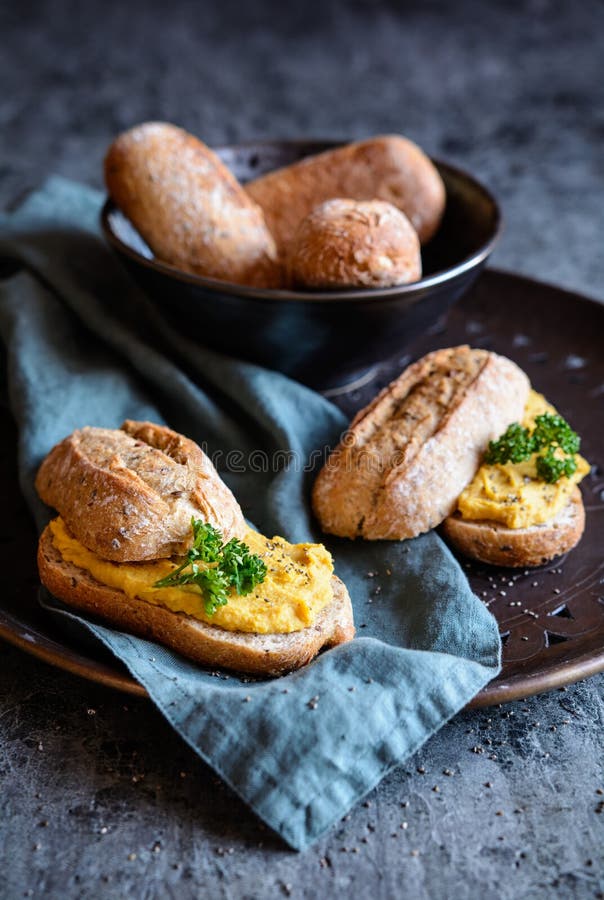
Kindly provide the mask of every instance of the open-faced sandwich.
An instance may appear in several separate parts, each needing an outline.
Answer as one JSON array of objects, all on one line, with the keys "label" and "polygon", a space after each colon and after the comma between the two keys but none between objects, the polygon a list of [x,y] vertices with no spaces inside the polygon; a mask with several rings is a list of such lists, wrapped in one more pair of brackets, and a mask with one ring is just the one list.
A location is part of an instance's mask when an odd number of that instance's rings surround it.
[{"label": "open-faced sandwich", "polygon": [[578,484],[589,470],[589,465],[579,454],[579,438],[543,397],[532,390],[527,377],[514,362],[489,351],[462,346],[432,352],[409,367],[354,418],[346,435],[327,461],[316,480],[313,492],[313,508],[324,530],[344,537],[374,540],[411,538],[442,524],[445,536],[462,552],[481,561],[506,566],[537,566],[575,547],[584,530],[584,509]]},{"label": "open-faced sandwich", "polygon": [[65,603],[137,635],[158,641],[202,664],[261,674],[278,674],[307,664],[320,650],[352,639],[354,632],[352,609],[346,586],[334,575],[331,554],[320,544],[291,544],[279,537],[268,539],[248,527],[238,503],[198,444],[164,427],[146,422],[125,421],[119,430],[86,427],[73,433],[52,449],[37,472],[36,487],[42,500],[60,512],[40,536],[38,562],[41,580],[51,593]]}]

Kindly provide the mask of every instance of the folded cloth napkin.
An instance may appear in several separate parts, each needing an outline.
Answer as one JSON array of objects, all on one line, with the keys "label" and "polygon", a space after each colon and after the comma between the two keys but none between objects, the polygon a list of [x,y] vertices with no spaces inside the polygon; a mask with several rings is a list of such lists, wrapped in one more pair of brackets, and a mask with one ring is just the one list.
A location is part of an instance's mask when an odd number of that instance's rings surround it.
[{"label": "folded cloth napkin", "polygon": [[[176,731],[292,848],[304,849],[469,701],[499,670],[500,644],[496,622],[472,592],[458,564],[435,532],[407,542],[348,542],[322,537],[308,510],[311,473],[305,469],[312,452],[334,444],[347,423],[340,411],[318,394],[277,373],[213,353],[174,332],[157,314],[105,247],[97,232],[101,195],[86,187],[53,177],[13,214],[1,218],[0,258],[10,260],[12,274],[0,282],[0,330],[4,343],[10,402],[19,426],[19,459],[22,490],[40,529],[51,515],[34,494],[33,479],[41,459],[57,441],[84,424],[117,428],[125,417],[162,421],[204,445],[238,498],[248,519],[262,532],[296,541],[323,540],[334,555],[336,572],[350,588],[358,633],[354,641],[325,652],[308,666],[285,677],[265,681],[203,670],[165,648],[89,621],[84,626],[123,661]],[[271,465],[279,456],[289,464]]]}]

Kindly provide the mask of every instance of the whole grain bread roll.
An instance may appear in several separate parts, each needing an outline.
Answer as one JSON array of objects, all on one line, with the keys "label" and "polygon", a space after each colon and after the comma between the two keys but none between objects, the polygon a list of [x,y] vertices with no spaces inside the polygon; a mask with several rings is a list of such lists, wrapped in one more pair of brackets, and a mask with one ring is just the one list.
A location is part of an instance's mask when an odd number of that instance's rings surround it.
[{"label": "whole grain bread roll", "polygon": [[300,223],[290,249],[289,266],[290,276],[294,285],[313,288],[386,287],[415,281],[421,277],[421,254],[418,236],[406,216],[392,204],[384,201],[358,201],[347,199],[333,199],[319,205]]},{"label": "whole grain bread roll", "polygon": [[522,528],[512,529],[496,521],[464,519],[458,511],[447,517],[442,524],[442,533],[453,546],[467,556],[492,565],[514,567],[540,566],[574,548],[581,538],[585,527],[585,512],[580,489],[576,487],[565,507],[549,522]]},{"label": "whole grain bread roll", "polygon": [[94,579],[89,572],[65,560],[53,543],[51,530],[48,526],[41,536],[38,549],[38,567],[42,582],[53,595],[71,606],[126,631],[163,644],[191,659],[204,665],[257,674],[278,675],[306,664],[322,649],[352,640],[355,632],[351,602],[345,586],[336,576],[332,577],[333,599],[320,613],[309,627],[291,633],[261,634],[228,631],[222,628],[128,595]]},{"label": "whole grain bread roll", "polygon": [[409,367],[355,417],[342,441],[331,455],[315,481],[312,498],[314,510],[324,531],[345,537],[375,540],[412,538],[439,525],[455,508],[458,496],[473,477],[489,441],[501,435],[510,423],[521,419],[530,386],[526,375],[510,360],[491,352],[460,346],[430,353]]},{"label": "whole grain bread roll", "polygon": [[250,197],[216,155],[202,142],[182,129],[166,123],[151,122],[136,126],[120,135],[111,145],[105,159],[105,180],[110,196],[132,223],[158,258],[184,271],[231,282],[266,287],[279,286],[281,279],[274,240],[267,227],[262,210]]},{"label": "whole grain bread roll", "polygon": [[404,137],[392,135],[372,138],[308,157],[294,164],[271,172],[245,185],[248,194],[263,210],[270,230],[282,254],[286,254],[301,221],[317,206],[327,200],[340,197],[363,201],[377,199],[389,202],[403,211],[424,243],[432,237],[439,226],[445,208],[445,186],[435,166],[419,147]]},{"label": "whole grain bread roll", "polygon": [[165,427],[150,423],[127,420],[119,430],[88,427],[75,431],[52,449],[41,465],[36,478],[36,488],[42,500],[60,513],[73,535],[86,547],[105,559],[117,562],[151,560],[185,553],[191,542],[191,517],[202,519],[220,529],[225,540],[235,536],[242,538],[247,530],[241,509],[230,490],[222,481],[211,462],[196,443]]}]

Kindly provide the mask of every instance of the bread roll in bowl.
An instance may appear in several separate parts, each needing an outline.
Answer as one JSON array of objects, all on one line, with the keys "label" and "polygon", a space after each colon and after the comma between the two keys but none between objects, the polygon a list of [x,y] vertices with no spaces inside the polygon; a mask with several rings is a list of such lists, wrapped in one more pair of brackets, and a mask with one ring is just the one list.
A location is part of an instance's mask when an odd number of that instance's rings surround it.
[{"label": "bread roll in bowl", "polygon": [[422,244],[429,241],[439,227],[445,207],[446,193],[442,178],[429,157],[413,142],[399,135],[384,135],[353,143],[307,157],[296,163],[267,173],[246,185],[246,191],[264,210],[268,226],[282,254],[286,254],[300,221],[321,203],[339,196],[362,201],[378,199],[390,202],[406,214],[418,234]]},{"label": "bread roll in bowl", "polygon": [[388,287],[418,280],[421,276],[421,258],[419,238],[406,216],[390,203],[378,200],[358,201],[347,199],[332,199],[318,206],[301,223],[291,246],[289,261],[290,278],[294,285],[308,288]]},{"label": "bread roll in bowl", "polygon": [[159,260],[169,263],[183,271],[212,278],[259,287],[279,287],[282,279],[274,240],[267,227],[262,209],[252,200],[234,176],[204,143],[176,126],[160,122],[148,122],[120,134],[110,147],[105,159],[105,180],[110,196],[135,227]]}]

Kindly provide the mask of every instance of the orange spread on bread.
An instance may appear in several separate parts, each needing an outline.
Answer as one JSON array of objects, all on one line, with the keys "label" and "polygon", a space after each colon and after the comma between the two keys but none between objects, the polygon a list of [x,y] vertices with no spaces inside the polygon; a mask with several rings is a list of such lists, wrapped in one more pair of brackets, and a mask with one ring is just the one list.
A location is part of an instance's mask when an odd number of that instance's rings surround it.
[{"label": "orange spread on bread", "polygon": [[[575,487],[591,469],[589,463],[578,454],[574,455],[577,466],[575,473],[570,477],[563,476],[554,483],[547,483],[538,477],[535,466],[538,453],[534,453],[530,458],[518,463],[511,462],[481,465],[473,480],[460,495],[457,506],[463,518],[470,520],[488,520],[503,523],[506,527],[514,529],[524,528],[545,523],[553,519],[568,503]],[[534,427],[536,417],[544,413],[556,414],[556,410],[545,399],[541,394],[531,390],[525,409],[522,425],[527,428]]]},{"label": "orange spread on bread", "polygon": [[267,567],[266,579],[249,594],[242,596],[234,593],[227,603],[210,616],[205,612],[203,598],[195,585],[156,588],[154,583],[170,574],[176,568],[178,560],[163,559],[149,562],[119,563],[107,561],[86,548],[69,533],[61,517],[57,517],[50,525],[54,545],[65,560],[87,571],[98,581],[135,598],[179,612],[229,631],[264,634],[278,634],[299,631],[311,625],[318,615],[333,599],[332,577],[333,567],[331,555],[323,545],[310,543],[292,544],[279,537],[269,539],[252,530],[247,531],[244,539],[251,551],[263,559]]}]

